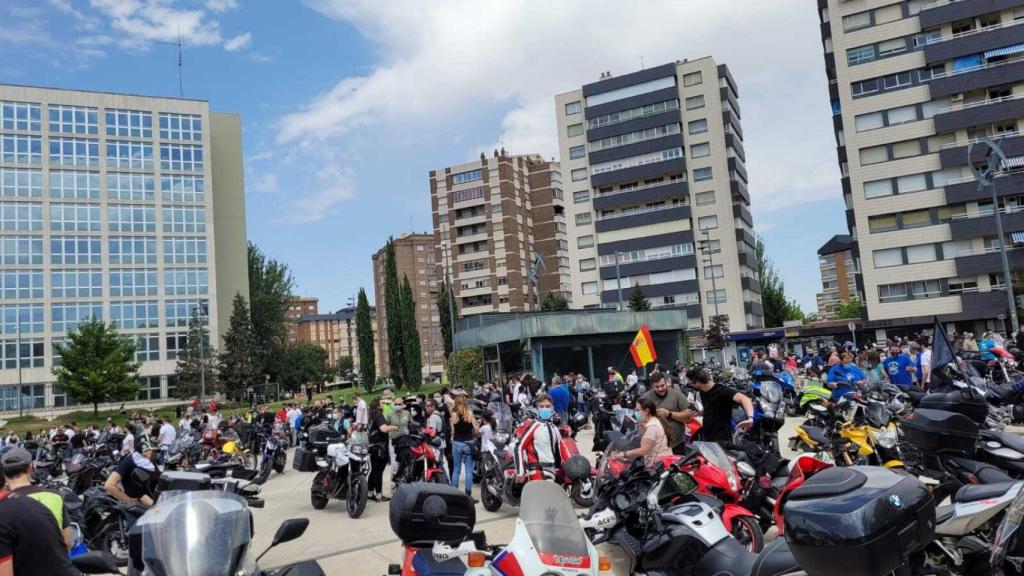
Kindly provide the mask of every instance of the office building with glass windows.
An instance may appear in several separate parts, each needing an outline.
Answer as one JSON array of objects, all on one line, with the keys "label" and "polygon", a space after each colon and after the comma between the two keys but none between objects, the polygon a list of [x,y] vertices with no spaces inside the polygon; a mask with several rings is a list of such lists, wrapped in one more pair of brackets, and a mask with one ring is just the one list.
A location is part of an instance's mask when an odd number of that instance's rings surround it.
[{"label": "office building with glass windows", "polygon": [[[1024,267],[1024,141],[1020,127],[1024,112],[1024,0],[887,0],[817,0],[847,221],[867,312],[867,326],[879,340],[891,335],[906,334],[931,325],[934,315],[959,329],[976,331],[1001,327],[1007,307],[999,250],[1001,242],[1007,245],[1011,268]],[[985,136],[1000,140],[1008,161],[1001,176],[995,179],[999,206],[992,205],[990,189],[979,189],[969,168],[968,146]],[[999,209],[1006,233],[1001,239],[995,232],[994,211]],[[970,165],[984,161],[984,145],[971,152]]]},{"label": "office building with glass windows", "polygon": [[[460,316],[490,312],[531,311],[540,309],[540,298],[553,291],[569,297],[571,284],[561,174],[558,163],[546,161],[538,155],[509,155],[502,149],[489,158],[482,153],[478,160],[429,172],[434,228],[435,261],[440,267],[438,277],[443,283],[446,272],[452,284]],[[530,278],[536,267],[536,285]],[[383,310],[378,289],[378,310]]]},{"label": "office building with glass windows", "polygon": [[70,407],[71,401],[53,382],[52,367],[60,361],[53,348],[84,319],[100,318],[135,338],[141,378],[140,402],[167,399],[173,388],[177,353],[185,345],[188,320],[196,310],[209,326],[214,348],[227,328],[234,294],[248,295],[245,216],[240,118],[236,115],[211,112],[207,101],[7,85],[0,85],[0,336],[0,411]]},{"label": "office building with glass windows", "polygon": [[698,332],[717,313],[728,317],[729,330],[739,331],[764,327],[757,272],[737,86],[727,66],[707,57],[696,60],[679,61],[619,76],[603,73],[598,81],[555,97],[566,208],[573,308],[614,307],[627,300],[638,286],[654,307],[686,307],[691,329]]}]

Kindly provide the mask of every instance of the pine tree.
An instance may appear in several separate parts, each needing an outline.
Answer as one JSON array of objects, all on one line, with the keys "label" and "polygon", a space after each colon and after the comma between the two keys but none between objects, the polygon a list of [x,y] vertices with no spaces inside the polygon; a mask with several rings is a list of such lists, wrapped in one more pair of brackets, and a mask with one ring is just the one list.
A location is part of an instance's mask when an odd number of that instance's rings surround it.
[{"label": "pine tree", "polygon": [[93,404],[94,416],[98,413],[98,403],[132,400],[137,397],[139,386],[138,364],[135,360],[136,345],[133,337],[119,334],[113,324],[108,325],[97,319],[90,319],[81,323],[68,334],[65,343],[55,344],[55,355],[61,356],[61,364],[52,369],[58,385],[68,393],[73,401]]},{"label": "pine tree", "polygon": [[237,293],[233,300],[233,306],[229,328],[223,339],[223,349],[218,358],[218,383],[230,398],[242,399],[248,387],[260,384],[263,380],[259,367],[257,344],[253,332],[248,304],[242,295]]},{"label": "pine tree", "polygon": [[206,393],[211,394],[216,387],[215,354],[210,345],[208,330],[200,318],[199,309],[195,309],[189,322],[188,333],[185,348],[178,353],[177,364],[175,371],[177,382],[174,392],[178,398],[185,399],[199,396],[202,390],[202,384],[205,380]]},{"label": "pine tree", "polygon": [[727,315],[715,315],[711,317],[708,326],[704,333],[705,347],[712,350],[719,350],[725,348],[726,344],[725,336],[729,331]]},{"label": "pine tree", "polygon": [[437,302],[444,348],[444,355],[446,359],[451,357],[453,347],[452,320],[452,311],[454,311],[457,320],[458,314],[457,302],[454,301],[453,294],[447,276],[442,285]]},{"label": "pine tree", "polygon": [[268,259],[253,243],[248,244],[248,264],[250,315],[253,333],[257,346],[260,371],[275,381],[278,377],[283,357],[287,334],[285,319],[287,310],[294,300],[292,293],[294,282],[286,264],[273,259]]},{"label": "pine tree", "polygon": [[648,311],[651,307],[648,300],[639,286],[635,286],[630,294],[627,306],[631,310],[637,312]]},{"label": "pine tree", "polygon": [[405,343],[405,366],[404,381],[413,390],[418,390],[422,383],[422,364],[421,347],[416,317],[416,305],[411,286],[408,280],[407,276],[403,276],[402,295],[402,307],[403,335]]},{"label": "pine tree", "polygon": [[358,347],[360,380],[367,391],[372,392],[376,380],[376,371],[374,345],[372,322],[367,295],[364,289],[360,288],[357,299],[356,322],[356,328]]},{"label": "pine tree", "polygon": [[556,311],[569,309],[569,304],[563,293],[552,291],[546,294],[543,299],[541,305],[541,309],[547,311]]},{"label": "pine tree", "polygon": [[404,329],[404,323],[402,317],[401,290],[397,276],[397,267],[393,239],[389,239],[385,251],[385,276],[384,281],[385,295],[386,335],[388,346],[388,360],[389,374],[396,387],[400,388],[403,383],[403,376],[405,372]]}]

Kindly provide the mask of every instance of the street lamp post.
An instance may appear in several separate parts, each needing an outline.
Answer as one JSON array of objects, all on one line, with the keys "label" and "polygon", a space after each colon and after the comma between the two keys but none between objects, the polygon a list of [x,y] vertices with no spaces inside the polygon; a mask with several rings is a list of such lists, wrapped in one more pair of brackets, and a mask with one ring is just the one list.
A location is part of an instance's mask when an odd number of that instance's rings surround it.
[{"label": "street lamp post", "polygon": [[615,264],[617,287],[617,292],[618,304],[617,308],[619,311],[623,310],[622,285],[622,280],[620,272],[620,251],[615,251]]},{"label": "street lamp post", "polygon": [[[998,143],[986,137],[981,137],[979,141],[969,144],[967,150],[967,158],[968,164],[978,184],[978,190],[981,191],[985,186],[989,186],[992,199],[997,233],[999,240],[999,248],[1009,311],[1013,334],[1019,330],[1019,323],[1013,289],[1006,244],[996,188],[995,179],[1002,168],[1006,167],[1006,157]],[[980,143],[987,147],[984,166],[975,166],[971,159],[973,146]]]},{"label": "street lamp post", "polygon": [[[199,343],[200,347],[200,406],[205,405],[205,395],[206,391],[205,376],[205,356],[207,343],[206,341],[208,337],[204,325],[200,325],[202,336]],[[201,314],[200,318],[204,320],[208,318],[208,300],[200,300],[196,308]]]},{"label": "street lamp post", "polygon": [[17,314],[17,341],[16,346],[17,348],[16,357],[18,380],[17,397],[19,408],[19,417],[23,417],[24,402],[23,395],[22,367],[21,356],[22,341],[21,318],[22,309],[19,306]]}]

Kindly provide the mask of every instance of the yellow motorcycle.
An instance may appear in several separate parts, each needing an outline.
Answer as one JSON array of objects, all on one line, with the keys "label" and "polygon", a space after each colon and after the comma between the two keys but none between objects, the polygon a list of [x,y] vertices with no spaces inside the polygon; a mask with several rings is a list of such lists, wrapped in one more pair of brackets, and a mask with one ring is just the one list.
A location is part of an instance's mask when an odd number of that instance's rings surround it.
[{"label": "yellow motorcycle", "polygon": [[844,399],[831,411],[819,405],[814,405],[813,411],[820,420],[813,419],[796,428],[796,436],[791,442],[792,449],[815,453],[829,453],[833,462],[842,465],[875,465],[893,469],[904,469],[905,465],[900,454],[896,424],[891,422],[889,410],[883,402],[873,400],[861,401]]}]

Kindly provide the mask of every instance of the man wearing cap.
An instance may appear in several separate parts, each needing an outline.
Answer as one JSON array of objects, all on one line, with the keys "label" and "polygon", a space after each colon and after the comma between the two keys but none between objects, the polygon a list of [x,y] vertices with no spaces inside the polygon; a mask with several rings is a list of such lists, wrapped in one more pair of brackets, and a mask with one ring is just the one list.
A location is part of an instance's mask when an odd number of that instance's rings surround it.
[{"label": "man wearing cap", "polygon": [[19,448],[7,453],[0,459],[10,494],[0,502],[0,576],[31,574],[50,576],[76,576],[80,573],[71,565],[68,555],[71,539],[68,517],[62,498],[58,494],[30,485],[33,462],[31,454],[26,450]]},{"label": "man wearing cap", "polygon": [[149,436],[142,436],[139,441],[139,451],[126,454],[111,473],[104,485],[105,491],[119,501],[127,503],[140,503],[148,506],[152,505],[153,500],[147,493],[148,486],[139,483],[133,474],[137,467],[152,472],[156,470],[153,461],[156,453],[153,441]]}]

